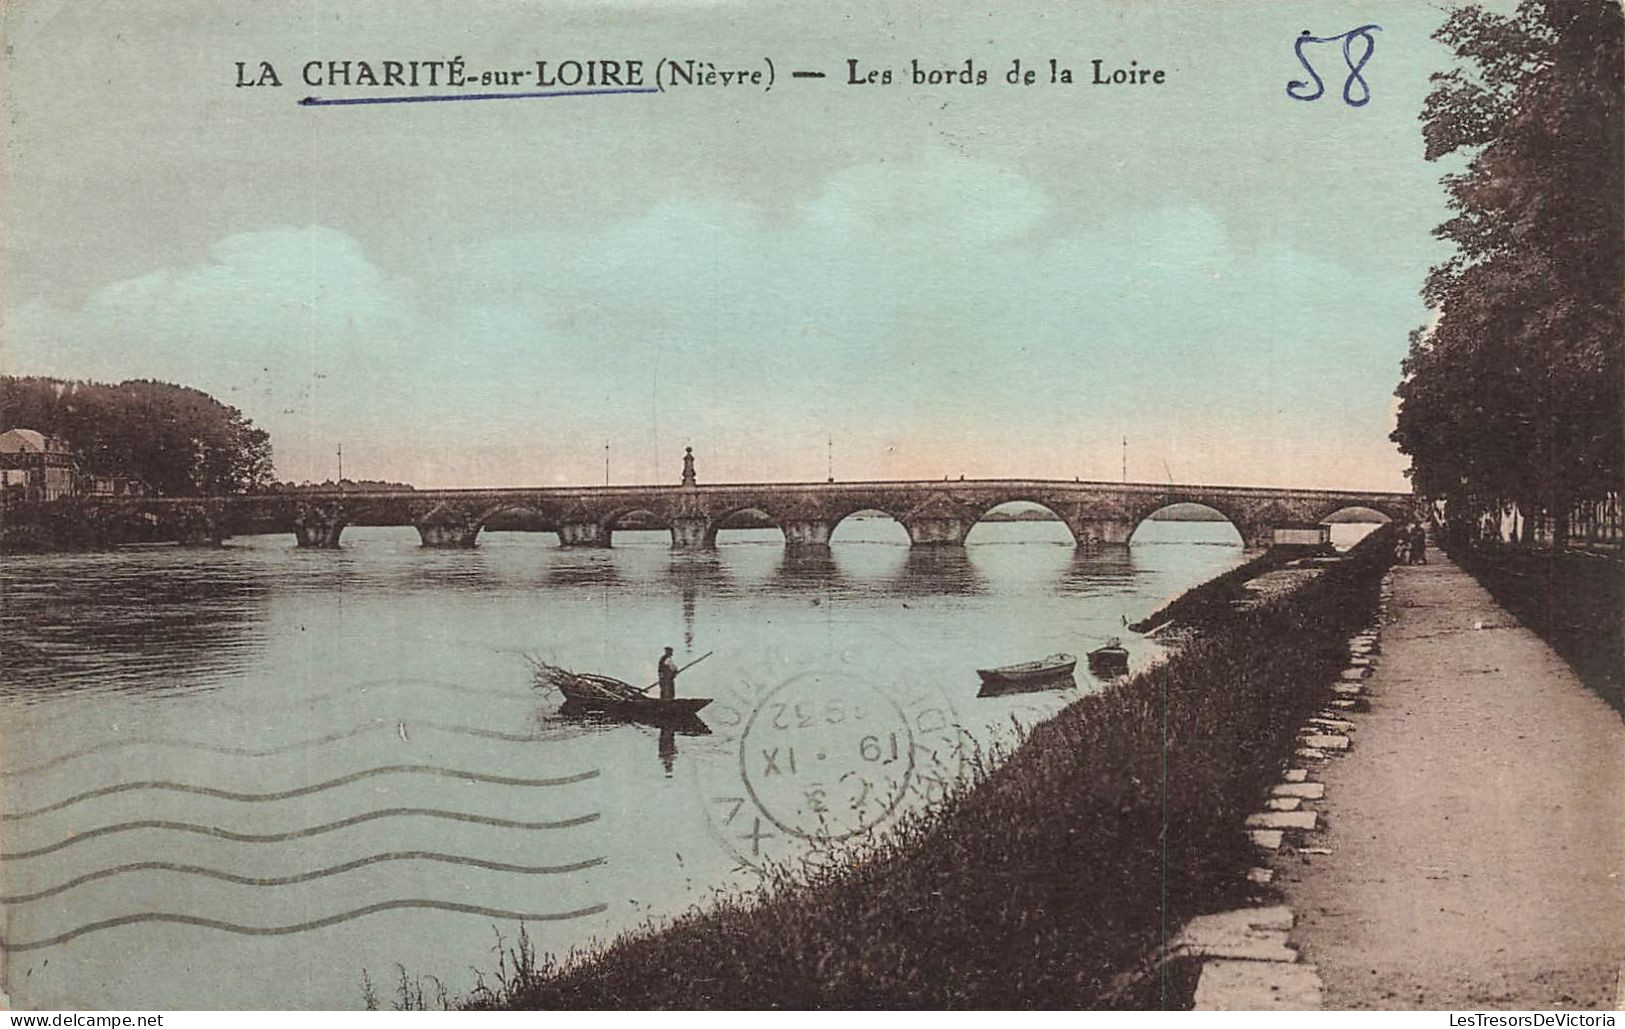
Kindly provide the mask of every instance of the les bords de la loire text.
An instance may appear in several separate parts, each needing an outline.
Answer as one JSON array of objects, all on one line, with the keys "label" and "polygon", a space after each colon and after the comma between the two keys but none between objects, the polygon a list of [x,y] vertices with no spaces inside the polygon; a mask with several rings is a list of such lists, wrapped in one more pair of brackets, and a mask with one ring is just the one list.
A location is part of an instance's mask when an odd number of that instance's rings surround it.
[{"label": "les bords de la loire text", "polygon": [[[459,56],[443,60],[316,59],[300,63],[297,81],[309,87],[394,88],[450,87],[502,87],[610,89],[669,88],[770,88],[777,74],[773,60],[735,65],[695,59],[664,59],[651,63],[641,59],[540,60],[522,66],[473,68]],[[848,57],[837,75],[815,74],[854,86],[985,86],[991,83],[1025,86],[1043,85],[1163,85],[1168,81],[1165,69],[1145,67],[1137,60],[1089,59],[1080,70],[1055,57],[1034,61],[1018,58],[994,66],[974,58],[939,63],[913,58],[906,65],[892,66]],[[237,87],[276,87],[284,85],[285,73],[269,60],[235,61]],[[809,72],[797,71],[797,77],[809,77]]]}]

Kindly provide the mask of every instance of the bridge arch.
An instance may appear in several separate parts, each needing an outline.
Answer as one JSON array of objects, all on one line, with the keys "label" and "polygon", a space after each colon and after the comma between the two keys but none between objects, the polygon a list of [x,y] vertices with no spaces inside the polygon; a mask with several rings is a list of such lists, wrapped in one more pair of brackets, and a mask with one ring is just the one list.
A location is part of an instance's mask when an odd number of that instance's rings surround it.
[{"label": "bridge arch", "polygon": [[[1202,512],[1219,516],[1219,520],[1209,517],[1175,518],[1163,519],[1167,521],[1187,520],[1208,522],[1222,520],[1234,531],[1236,544],[1244,546],[1250,545],[1257,530],[1256,521],[1233,509],[1227,510],[1228,504],[1222,507],[1207,500],[1182,497],[1165,497],[1151,505],[1147,505],[1132,513],[1127,541],[1131,544],[1144,526],[1159,513],[1172,510],[1177,514],[1196,515]],[[1144,543],[1151,541],[1143,538],[1139,542]]]},{"label": "bridge arch", "polygon": [[[742,531],[771,528],[777,530],[783,538],[786,534],[780,517],[765,504],[754,502],[745,502],[722,511],[710,517],[703,532],[703,546],[707,548],[717,546],[720,532],[737,530]],[[728,525],[729,521],[747,513],[767,523],[765,525],[753,526]]]},{"label": "bridge arch", "polygon": [[1385,524],[1397,519],[1387,513],[1377,508],[1361,504],[1348,504],[1339,507],[1318,517],[1316,521],[1321,524],[1356,523],[1368,523]]},{"label": "bridge arch", "polygon": [[[475,537],[486,531],[514,531],[550,534],[557,540],[558,536],[555,520],[552,513],[539,505],[523,501],[516,501],[495,504],[480,512],[473,520],[470,533]],[[554,527],[551,528],[530,528],[511,530],[490,530],[489,523],[501,515],[515,513],[531,516],[534,522]]]},{"label": "bridge arch", "polygon": [[1381,526],[1396,520],[1378,508],[1360,504],[1349,504],[1324,515],[1316,520],[1318,524],[1329,526],[1332,544],[1340,550],[1347,550]]},{"label": "bridge arch", "polygon": [[[986,536],[981,540],[976,539],[978,528],[988,522],[988,516],[1002,508],[1008,508],[1014,505],[1031,505],[1041,509],[1051,515],[1056,522],[1063,526],[1068,540],[1075,546],[1085,541],[1080,540],[1077,529],[1057,507],[1034,496],[1023,495],[1005,498],[986,506],[977,516],[976,520],[967,533],[965,541],[967,545],[987,542]],[[1058,538],[1055,542],[1064,542]]]},{"label": "bridge arch", "polygon": [[1335,517],[1340,521],[1350,521],[1354,519],[1338,517],[1351,512],[1378,516],[1377,522],[1404,521],[1410,516],[1410,511],[1401,506],[1372,501],[1343,499],[1330,501],[1319,506],[1310,519],[1317,523],[1330,523]]},{"label": "bridge arch", "polygon": [[[612,545],[615,531],[656,531],[663,530],[671,534],[674,542],[675,536],[671,519],[647,506],[638,505],[618,508],[611,511],[600,519],[598,523],[602,531],[604,545]],[[629,518],[644,523],[640,525],[623,525]]]},{"label": "bridge arch", "polygon": [[865,534],[885,537],[874,539],[855,539],[855,526],[848,524],[845,542],[879,543],[911,545],[911,540],[900,513],[877,506],[862,506],[843,511],[832,517],[829,523],[831,543],[837,542],[836,537],[842,526],[854,518],[867,519],[877,516],[888,520],[893,524],[888,528]]}]

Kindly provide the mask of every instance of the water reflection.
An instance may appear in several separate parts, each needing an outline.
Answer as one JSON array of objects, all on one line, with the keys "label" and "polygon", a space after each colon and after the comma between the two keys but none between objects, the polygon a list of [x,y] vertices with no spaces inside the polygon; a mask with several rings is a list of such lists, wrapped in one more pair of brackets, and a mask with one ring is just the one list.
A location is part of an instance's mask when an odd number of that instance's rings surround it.
[{"label": "water reflection", "polygon": [[904,597],[917,597],[942,594],[979,595],[985,591],[984,583],[966,547],[919,547],[906,550],[902,565],[886,584],[888,593]]},{"label": "water reflection", "polygon": [[562,587],[597,586],[612,590],[624,585],[622,566],[616,559],[616,555],[612,550],[589,549],[574,550],[561,549],[556,552],[558,557],[546,566],[545,580],[548,585]]},{"label": "water reflection", "polygon": [[808,548],[804,549],[784,549],[767,586],[773,590],[789,593],[812,591],[822,593],[844,586],[845,578],[830,548]]},{"label": "water reflection", "polygon": [[[152,691],[203,687],[264,660],[268,635],[289,631],[309,634],[312,622],[354,616],[346,606],[410,604],[408,596],[532,599],[532,618],[556,623],[558,616],[592,603],[600,621],[631,595],[644,607],[665,596],[673,606],[670,636],[691,654],[719,605],[737,599],[778,608],[798,597],[805,608],[894,600],[910,611],[914,601],[936,598],[1020,597],[1123,598],[1159,589],[1159,580],[1216,574],[1235,561],[1236,547],[1204,545],[1204,540],[1087,552],[1069,546],[1019,542],[1025,524],[984,525],[978,544],[961,548],[917,548],[860,539],[821,549],[785,549],[776,531],[740,531],[714,553],[673,555],[661,533],[621,532],[631,543],[614,549],[566,550],[514,532],[495,546],[463,552],[424,550],[391,529],[354,528],[340,551],[302,552],[279,537],[250,538],[218,550],[136,549],[112,555],[19,557],[8,560],[0,579],[6,601],[0,617],[9,656],[0,671],[0,695],[25,696],[75,689]],[[451,646],[479,645],[485,618],[447,632]],[[1104,619],[1092,608],[1086,621],[1122,628],[1125,611]],[[528,649],[558,641],[543,625]],[[634,653],[651,649],[664,632],[636,641]],[[601,628],[584,634],[606,642]]]},{"label": "water reflection", "polygon": [[0,577],[0,635],[5,641],[5,659],[0,664],[0,693],[21,699],[64,691],[91,690],[174,691],[204,686],[263,655],[265,611],[275,584],[259,570],[222,564],[208,552],[163,548],[144,551],[131,562],[80,555],[32,558],[8,557]]},{"label": "water reflection", "polygon": [[1022,682],[983,682],[977,694],[978,698],[1002,697],[1030,693],[1076,689],[1078,684],[1073,674],[1067,674]]},{"label": "water reflection", "polygon": [[644,735],[654,735],[656,739],[656,754],[665,775],[669,778],[673,773],[678,753],[677,737],[704,737],[712,735],[712,730],[701,716],[692,714],[678,717],[657,719],[648,724],[584,707],[565,701],[551,719],[543,719],[571,726],[590,734],[632,730]]}]

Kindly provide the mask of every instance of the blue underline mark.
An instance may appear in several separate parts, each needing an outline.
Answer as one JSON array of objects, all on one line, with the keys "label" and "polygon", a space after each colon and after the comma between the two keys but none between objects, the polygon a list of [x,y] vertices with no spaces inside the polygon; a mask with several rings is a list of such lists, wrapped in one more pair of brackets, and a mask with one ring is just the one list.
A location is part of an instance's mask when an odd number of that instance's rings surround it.
[{"label": "blue underline mark", "polygon": [[307,107],[418,103],[489,100],[575,97],[630,94],[646,94],[659,92],[658,87],[624,87],[612,88],[512,93],[479,93],[341,98],[306,97],[298,101],[298,105]]}]

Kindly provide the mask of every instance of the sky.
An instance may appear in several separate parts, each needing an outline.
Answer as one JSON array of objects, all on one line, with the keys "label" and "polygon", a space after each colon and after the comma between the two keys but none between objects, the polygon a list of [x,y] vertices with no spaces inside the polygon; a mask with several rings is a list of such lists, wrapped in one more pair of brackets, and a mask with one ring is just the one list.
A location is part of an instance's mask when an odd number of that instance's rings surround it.
[{"label": "sky", "polygon": [[[1446,215],[1438,165],[1424,162],[1418,115],[1430,73],[1450,68],[1449,52],[1430,38],[1447,4],[1294,2],[788,6],[738,2],[457,4],[78,4],[25,0],[5,7],[0,371],[103,381],[150,377],[194,385],[237,407],[272,435],[278,476],[296,481],[345,475],[444,487],[603,482],[633,483],[677,481],[684,446],[695,448],[702,482],[968,477],[1121,478],[1139,480],[1404,490],[1406,461],[1387,439],[1408,332],[1429,319],[1418,293],[1426,269],[1447,253],[1430,232]],[[476,71],[571,59],[691,59],[776,72],[774,88],[476,102],[302,107],[299,98],[447,92],[306,86],[299,73],[306,60],[445,60],[457,55]],[[1336,43],[1308,49],[1328,91],[1314,103],[1288,98],[1298,32],[1329,37],[1368,22],[1382,26],[1363,72],[1373,99],[1357,109],[1338,96],[1348,72]],[[1093,59],[1165,70],[1162,86],[1089,85]],[[988,85],[913,85],[909,66],[956,68],[986,69]],[[238,88],[236,61],[274,65],[283,87]],[[848,60],[895,71],[893,85],[848,85]],[[1041,72],[1034,87],[1004,83],[1014,58]],[[1074,69],[1074,85],[1048,85],[1048,59]],[[824,80],[789,79],[793,68],[826,71]]]}]

